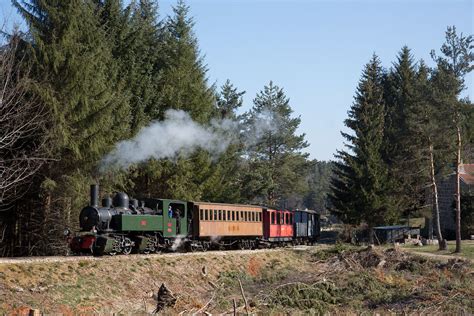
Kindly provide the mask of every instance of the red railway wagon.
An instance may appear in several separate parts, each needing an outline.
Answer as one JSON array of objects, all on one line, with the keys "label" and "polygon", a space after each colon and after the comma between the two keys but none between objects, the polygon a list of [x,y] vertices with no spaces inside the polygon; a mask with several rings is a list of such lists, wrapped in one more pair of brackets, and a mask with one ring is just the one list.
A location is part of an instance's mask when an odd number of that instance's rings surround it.
[{"label": "red railway wagon", "polygon": [[265,208],[263,210],[263,223],[264,239],[270,242],[288,242],[292,240],[293,236],[293,212],[286,210],[277,210]]}]

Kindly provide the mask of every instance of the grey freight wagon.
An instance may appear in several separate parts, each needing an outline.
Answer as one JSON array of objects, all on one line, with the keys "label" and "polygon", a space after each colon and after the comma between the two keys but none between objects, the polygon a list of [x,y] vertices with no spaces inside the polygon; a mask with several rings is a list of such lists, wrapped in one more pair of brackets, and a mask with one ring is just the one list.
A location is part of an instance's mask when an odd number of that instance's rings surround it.
[{"label": "grey freight wagon", "polygon": [[309,210],[296,210],[294,213],[294,222],[293,224],[294,240],[296,244],[311,244],[315,242],[319,239],[320,235],[320,214],[313,210]]}]

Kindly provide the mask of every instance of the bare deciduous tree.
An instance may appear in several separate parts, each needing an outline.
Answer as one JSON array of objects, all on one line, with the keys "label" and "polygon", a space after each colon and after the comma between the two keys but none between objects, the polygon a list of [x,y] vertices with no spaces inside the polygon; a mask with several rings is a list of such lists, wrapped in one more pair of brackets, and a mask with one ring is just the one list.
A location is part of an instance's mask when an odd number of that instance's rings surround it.
[{"label": "bare deciduous tree", "polygon": [[22,54],[18,47],[21,42],[20,36],[12,35],[7,44],[0,48],[0,210],[5,210],[15,201],[19,199],[28,188],[28,183],[32,177],[46,161],[46,139],[45,134],[47,115],[45,106],[29,93],[28,67],[24,66]]}]

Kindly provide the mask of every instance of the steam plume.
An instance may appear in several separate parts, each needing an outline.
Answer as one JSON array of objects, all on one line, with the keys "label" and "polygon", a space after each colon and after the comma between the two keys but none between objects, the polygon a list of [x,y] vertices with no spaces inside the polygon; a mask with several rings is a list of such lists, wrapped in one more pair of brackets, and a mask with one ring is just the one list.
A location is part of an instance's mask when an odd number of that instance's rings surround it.
[{"label": "steam plume", "polygon": [[110,167],[126,168],[135,163],[139,163],[152,158],[159,159],[173,159],[180,155],[186,158],[198,149],[206,150],[215,157],[223,153],[231,143],[241,140],[244,144],[251,145],[257,142],[266,132],[276,128],[274,113],[265,112],[258,116],[256,120],[249,126],[243,136],[240,136],[240,127],[238,122],[230,120],[213,120],[209,126],[204,126],[197,123],[185,112],[180,110],[167,110],[163,121],[157,121],[144,128],[132,139],[119,142],[113,151],[103,158],[101,165],[102,172]]}]

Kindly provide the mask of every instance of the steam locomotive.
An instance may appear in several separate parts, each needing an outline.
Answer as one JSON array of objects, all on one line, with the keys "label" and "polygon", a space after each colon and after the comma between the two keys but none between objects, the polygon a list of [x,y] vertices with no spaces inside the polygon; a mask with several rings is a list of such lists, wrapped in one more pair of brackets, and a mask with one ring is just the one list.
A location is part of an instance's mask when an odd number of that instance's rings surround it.
[{"label": "steam locomotive", "polygon": [[70,250],[75,254],[91,253],[95,255],[111,254],[151,253],[169,250],[205,251],[209,249],[251,249],[289,244],[306,244],[316,242],[320,235],[320,217],[317,212],[310,210],[278,210],[266,207],[251,205],[180,201],[181,200],[147,198],[139,200],[131,199],[123,192],[116,193],[113,199],[105,197],[99,206],[99,185],[91,185],[90,204],[81,210],[79,217],[80,231],[75,234],[67,231]]}]

